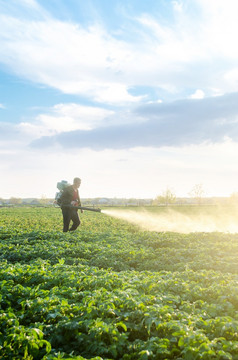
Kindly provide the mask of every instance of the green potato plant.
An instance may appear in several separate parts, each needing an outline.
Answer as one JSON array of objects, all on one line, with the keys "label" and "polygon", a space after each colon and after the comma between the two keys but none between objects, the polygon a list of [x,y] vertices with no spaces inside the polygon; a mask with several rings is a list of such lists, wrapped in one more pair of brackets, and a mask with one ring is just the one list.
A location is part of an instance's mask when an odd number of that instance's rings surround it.
[{"label": "green potato plant", "polygon": [[144,231],[126,222],[102,214],[82,213],[82,227],[74,233],[61,233],[61,215],[58,209],[40,208],[1,208],[0,216],[0,359],[40,359],[49,360],[60,359],[93,360],[120,359],[124,360],[191,359],[238,359],[238,268],[237,264],[238,246],[238,234],[198,233],[185,234]]}]

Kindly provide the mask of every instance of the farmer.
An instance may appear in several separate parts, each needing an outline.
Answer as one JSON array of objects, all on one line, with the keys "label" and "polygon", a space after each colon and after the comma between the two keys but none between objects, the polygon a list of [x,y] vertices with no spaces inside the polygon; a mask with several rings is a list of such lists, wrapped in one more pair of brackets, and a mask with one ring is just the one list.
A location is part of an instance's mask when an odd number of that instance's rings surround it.
[{"label": "farmer", "polygon": [[[77,228],[80,224],[80,220],[78,215],[78,211],[77,207],[82,205],[81,204],[78,189],[81,183],[81,179],[77,177],[73,179],[73,185],[67,186],[63,191],[61,198],[62,202],[61,201],[61,206],[63,218],[63,232],[72,231],[77,229]],[[70,223],[71,219],[73,223],[71,227],[69,228]],[[80,211],[83,212],[83,210]]]}]

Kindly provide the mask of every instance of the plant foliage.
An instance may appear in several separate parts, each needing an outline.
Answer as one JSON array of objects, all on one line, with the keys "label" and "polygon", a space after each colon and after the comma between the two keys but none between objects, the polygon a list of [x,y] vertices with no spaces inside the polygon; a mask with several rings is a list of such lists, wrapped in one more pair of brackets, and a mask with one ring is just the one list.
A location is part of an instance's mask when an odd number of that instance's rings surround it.
[{"label": "plant foliage", "polygon": [[238,235],[219,233],[194,233],[188,234],[144,232],[127,223],[102,214],[88,213],[82,214],[82,227],[74,233],[61,233],[61,215],[58,209],[35,208],[2,208],[0,220],[0,359],[38,359],[51,360],[62,359],[93,360],[120,359],[125,360],[180,359],[238,359]]}]

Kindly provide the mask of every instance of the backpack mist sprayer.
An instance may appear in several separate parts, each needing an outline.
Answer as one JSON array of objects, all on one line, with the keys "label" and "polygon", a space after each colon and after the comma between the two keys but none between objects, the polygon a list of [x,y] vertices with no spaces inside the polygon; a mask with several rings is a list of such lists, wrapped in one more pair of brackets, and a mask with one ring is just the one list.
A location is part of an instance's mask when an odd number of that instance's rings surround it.
[{"label": "backpack mist sprayer", "polygon": [[62,199],[61,199],[63,192],[66,187],[70,186],[70,185],[67,181],[63,180],[62,181],[57,183],[57,189],[60,191],[55,194],[55,199],[54,203],[61,207],[67,207],[71,208],[84,210],[88,211],[101,212],[101,209],[97,208],[92,208],[79,206],[67,205],[62,205]]}]

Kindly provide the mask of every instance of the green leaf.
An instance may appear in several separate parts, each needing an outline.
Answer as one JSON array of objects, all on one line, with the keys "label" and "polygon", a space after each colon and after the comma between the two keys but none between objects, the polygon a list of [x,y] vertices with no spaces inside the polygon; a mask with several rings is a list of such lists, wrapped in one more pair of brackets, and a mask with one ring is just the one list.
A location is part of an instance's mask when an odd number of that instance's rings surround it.
[{"label": "green leaf", "polygon": [[125,332],[127,332],[127,328],[126,324],[121,321],[121,322],[116,323],[116,327],[118,328],[122,328]]}]

